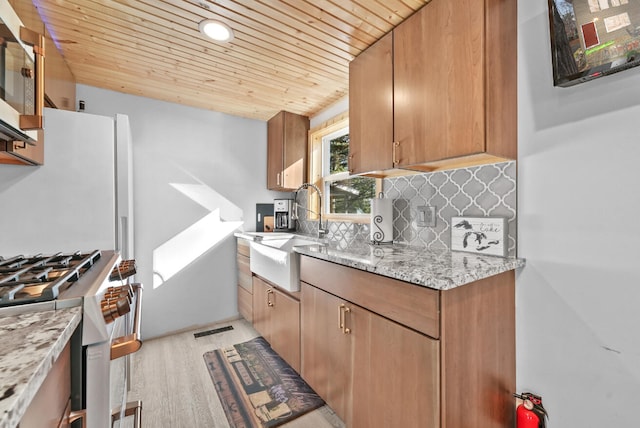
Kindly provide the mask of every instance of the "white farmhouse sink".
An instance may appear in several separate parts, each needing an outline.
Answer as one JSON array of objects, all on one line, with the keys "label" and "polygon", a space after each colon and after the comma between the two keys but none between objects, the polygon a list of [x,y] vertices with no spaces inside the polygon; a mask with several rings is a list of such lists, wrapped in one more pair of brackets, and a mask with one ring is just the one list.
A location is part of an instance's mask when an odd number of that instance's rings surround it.
[{"label": "white farmhouse sink", "polygon": [[256,241],[263,240],[276,240],[289,239],[295,237],[295,235],[291,233],[281,232],[246,232],[245,234],[253,237]]},{"label": "white farmhouse sink", "polygon": [[318,244],[318,242],[297,237],[291,236],[275,239],[272,237],[258,241],[254,241],[250,242],[250,270],[254,273],[266,279],[284,289],[292,292],[299,291],[300,287],[299,278],[299,254],[294,251],[293,247],[297,246]]}]

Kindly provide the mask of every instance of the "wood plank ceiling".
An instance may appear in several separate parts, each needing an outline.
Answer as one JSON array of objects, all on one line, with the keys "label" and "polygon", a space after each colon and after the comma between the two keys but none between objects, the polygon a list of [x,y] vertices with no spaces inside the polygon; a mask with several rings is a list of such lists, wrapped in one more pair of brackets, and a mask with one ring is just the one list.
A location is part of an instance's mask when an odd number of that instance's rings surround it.
[{"label": "wood plank ceiling", "polygon": [[[265,121],[281,110],[311,116],[348,94],[348,64],[358,54],[430,0],[32,0],[78,83]],[[198,32],[198,23],[206,17],[223,21],[233,29],[236,37],[229,43],[217,43],[208,40]]]}]

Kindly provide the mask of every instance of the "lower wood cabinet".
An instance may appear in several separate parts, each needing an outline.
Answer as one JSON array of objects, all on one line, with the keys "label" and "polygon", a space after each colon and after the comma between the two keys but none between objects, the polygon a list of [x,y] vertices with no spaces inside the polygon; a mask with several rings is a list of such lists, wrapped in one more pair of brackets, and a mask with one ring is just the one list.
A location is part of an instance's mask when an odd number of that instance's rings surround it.
[{"label": "lower wood cabinet", "polygon": [[20,428],[68,427],[68,417],[70,409],[71,385],[70,345],[68,343],[62,352],[54,363],[49,373],[25,412],[19,424]]},{"label": "lower wood cabinet", "polygon": [[352,370],[353,366],[352,354],[353,342],[351,336],[345,334],[340,326],[341,315],[344,311],[344,301],[330,294],[302,282],[301,287],[301,340],[303,360],[301,375],[306,381],[348,425],[351,418],[352,398],[351,389],[353,374]]},{"label": "lower wood cabinet", "polygon": [[306,256],[301,256],[301,375],[345,422],[349,428],[401,427],[456,428],[512,428],[515,424],[515,406],[512,395],[515,391],[515,274],[511,271],[448,290],[434,290]]},{"label": "lower wood cabinet", "polygon": [[253,294],[252,273],[250,269],[250,255],[249,244],[247,240],[238,237],[237,242],[237,256],[236,254],[238,273],[237,297],[238,305],[238,311],[243,318],[250,322],[253,320]]},{"label": "lower wood cabinet", "polygon": [[253,326],[270,344],[275,351],[296,371],[300,373],[300,300],[284,292],[258,276],[253,276]]},{"label": "lower wood cabinet", "polygon": [[303,357],[302,376],[344,421],[348,427],[436,427],[439,421],[439,342],[345,300],[302,282],[302,335]]},{"label": "lower wood cabinet", "polygon": [[353,395],[355,399],[353,403],[353,426],[370,427],[378,426],[423,427],[437,426],[439,419],[439,341],[424,336],[374,313],[354,305],[349,305],[351,312],[345,315],[345,324],[351,331],[353,343]]}]

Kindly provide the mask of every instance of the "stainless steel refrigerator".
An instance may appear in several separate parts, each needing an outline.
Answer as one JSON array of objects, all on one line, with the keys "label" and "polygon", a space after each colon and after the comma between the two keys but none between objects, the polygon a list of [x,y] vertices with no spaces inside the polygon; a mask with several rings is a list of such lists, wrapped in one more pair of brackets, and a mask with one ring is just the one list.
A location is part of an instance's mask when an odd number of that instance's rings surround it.
[{"label": "stainless steel refrigerator", "polygon": [[127,115],[109,117],[45,108],[44,119],[45,164],[41,166],[0,165],[0,256],[5,255],[65,252],[78,250],[115,249],[120,251],[123,259],[133,258],[133,205],[131,147],[131,134]]}]

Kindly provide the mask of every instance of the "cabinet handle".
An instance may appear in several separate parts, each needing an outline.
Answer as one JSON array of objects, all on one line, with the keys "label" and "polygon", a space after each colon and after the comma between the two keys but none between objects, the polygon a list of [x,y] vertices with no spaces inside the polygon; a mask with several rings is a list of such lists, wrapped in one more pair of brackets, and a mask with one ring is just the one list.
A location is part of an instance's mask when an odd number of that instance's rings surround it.
[{"label": "cabinet handle", "polygon": [[275,304],[271,301],[270,296],[271,294],[275,294],[274,293],[272,289],[268,289],[266,295],[267,293],[267,304],[269,307],[273,307],[274,305]]},{"label": "cabinet handle", "polygon": [[397,150],[400,145],[400,142],[396,141],[393,142],[392,151],[392,162],[394,167],[399,164],[400,160],[397,157]]},{"label": "cabinet handle", "polygon": [[282,174],[278,173],[277,172],[276,177],[277,185],[279,186],[281,184],[280,181],[280,175]]},{"label": "cabinet handle", "polygon": [[352,331],[347,327],[346,326],[346,313],[350,313],[350,308],[348,307],[344,304],[340,304],[339,307],[339,327],[343,334],[348,334]]}]

